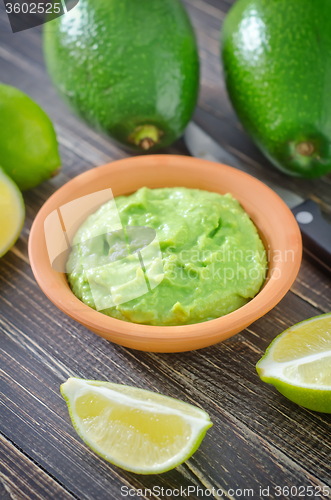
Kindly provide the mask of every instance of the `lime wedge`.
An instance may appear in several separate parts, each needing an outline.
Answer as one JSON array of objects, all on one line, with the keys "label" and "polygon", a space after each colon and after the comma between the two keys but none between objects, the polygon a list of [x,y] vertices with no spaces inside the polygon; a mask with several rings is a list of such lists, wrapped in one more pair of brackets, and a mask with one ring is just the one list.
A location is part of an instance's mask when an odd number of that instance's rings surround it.
[{"label": "lime wedge", "polygon": [[16,184],[5,174],[0,167],[0,257],[2,256],[10,249],[17,239],[21,231],[24,222],[25,210],[23,198],[21,193]]},{"label": "lime wedge", "polygon": [[212,424],[207,413],[200,409],[184,402],[145,390],[132,387],[105,382],[93,381],[74,378],[69,378],[61,387],[61,391],[67,403],[72,422],[78,434],[89,447],[106,460],[126,470],[140,474],[156,474],[170,470],[188,459],[198,448],[207,430]]},{"label": "lime wedge", "polygon": [[308,319],[291,327],[275,338],[268,348],[265,354],[257,364],[257,372],[262,380],[275,386],[279,392],[292,401],[305,408],[320,412],[331,413],[331,313],[329,313]]}]

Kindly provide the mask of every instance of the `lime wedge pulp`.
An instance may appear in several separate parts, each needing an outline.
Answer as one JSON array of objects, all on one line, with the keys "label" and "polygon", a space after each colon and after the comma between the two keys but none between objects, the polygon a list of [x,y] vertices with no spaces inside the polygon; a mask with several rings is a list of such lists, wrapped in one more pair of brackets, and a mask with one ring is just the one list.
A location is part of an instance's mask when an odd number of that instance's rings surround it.
[{"label": "lime wedge pulp", "polygon": [[320,412],[331,413],[331,313],[329,313],[308,319],[291,327],[275,338],[268,348],[265,354],[257,364],[257,371],[262,380],[273,385],[285,396],[294,402],[306,408]]},{"label": "lime wedge pulp", "polygon": [[73,378],[69,378],[61,387],[61,391],[67,403],[72,422],[78,434],[89,447],[106,460],[126,470],[140,474],[156,474],[170,470],[188,459],[198,448],[207,430],[212,424],[207,413],[194,406],[166,396],[141,389],[117,384]]},{"label": "lime wedge pulp", "polygon": [[25,210],[23,198],[21,193],[16,184],[5,174],[0,167],[0,257],[6,253],[14,244],[20,233],[24,222]]}]

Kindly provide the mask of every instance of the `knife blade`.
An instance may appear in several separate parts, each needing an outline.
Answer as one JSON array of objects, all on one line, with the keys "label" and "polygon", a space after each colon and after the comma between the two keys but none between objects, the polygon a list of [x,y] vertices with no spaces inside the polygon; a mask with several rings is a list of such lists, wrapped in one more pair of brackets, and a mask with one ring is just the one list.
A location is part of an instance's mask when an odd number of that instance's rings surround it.
[{"label": "knife blade", "polygon": [[[301,230],[303,243],[305,249],[314,260],[331,271],[331,225],[324,219],[317,203],[310,199],[306,200],[297,194],[272,182],[264,175],[255,176],[257,177],[277,193],[289,207],[294,215]],[[190,122],[185,132],[184,136],[187,147],[192,156],[210,161],[223,163],[238,169],[252,175],[251,171],[247,165],[220,145],[196,124],[194,122]]]}]

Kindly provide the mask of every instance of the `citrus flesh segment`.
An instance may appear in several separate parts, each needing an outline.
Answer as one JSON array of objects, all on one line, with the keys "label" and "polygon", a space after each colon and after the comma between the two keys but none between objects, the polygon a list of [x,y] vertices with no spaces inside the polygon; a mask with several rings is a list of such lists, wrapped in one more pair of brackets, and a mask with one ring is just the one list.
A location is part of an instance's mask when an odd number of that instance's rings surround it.
[{"label": "citrus flesh segment", "polygon": [[331,314],[311,318],[294,326],[285,331],[288,333],[275,345],[273,357],[278,362],[283,362],[307,356],[313,354],[322,353],[329,350],[331,351]]},{"label": "citrus flesh segment", "polygon": [[0,257],[6,253],[16,241],[21,231],[24,220],[25,213],[24,202],[21,193],[16,185],[0,168]]},{"label": "citrus flesh segment", "polygon": [[[296,365],[291,365],[284,368],[284,374],[287,378],[292,380],[299,384],[306,384],[304,385],[313,384],[319,386],[325,386],[331,388],[331,352],[329,352],[327,356],[317,359],[313,361],[309,361],[305,363]],[[330,399],[331,397],[331,391],[330,393]]]},{"label": "citrus flesh segment", "polygon": [[212,424],[207,413],[198,408],[183,402],[165,396],[141,389],[105,382],[91,381],[74,378],[70,378],[61,387],[61,391],[67,402],[73,425],[80,436],[95,452],[110,462],[124,469],[141,474],[156,474],[172,469],[190,457],[199,446],[207,430]]},{"label": "citrus flesh segment", "polygon": [[320,316],[314,317],[293,326],[278,336],[270,345],[265,354],[257,364],[256,368],[262,380],[273,385],[284,395],[301,406],[317,411],[331,413],[331,312]]}]

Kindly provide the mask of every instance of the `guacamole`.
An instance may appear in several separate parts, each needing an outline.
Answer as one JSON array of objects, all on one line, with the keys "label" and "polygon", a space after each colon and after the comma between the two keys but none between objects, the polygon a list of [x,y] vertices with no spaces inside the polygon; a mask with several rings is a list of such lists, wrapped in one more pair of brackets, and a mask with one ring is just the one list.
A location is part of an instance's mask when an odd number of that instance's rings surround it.
[{"label": "guacamole", "polygon": [[[83,223],[75,236],[67,265],[68,281],[74,294],[83,302],[105,314],[124,321],[152,325],[186,325],[211,320],[227,314],[244,305],[258,293],[266,278],[267,262],[265,249],[254,224],[238,202],[231,194],[221,195],[217,193],[183,187],[151,189],[145,187],[128,196],[120,196],[103,205]],[[149,239],[144,245],[136,239],[136,246],[130,244],[128,237],[133,229],[145,231],[150,228]]]}]

